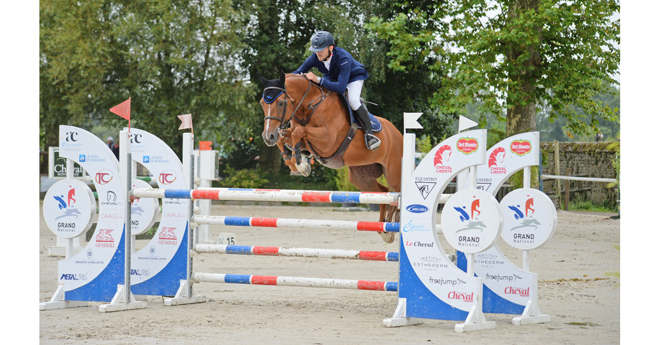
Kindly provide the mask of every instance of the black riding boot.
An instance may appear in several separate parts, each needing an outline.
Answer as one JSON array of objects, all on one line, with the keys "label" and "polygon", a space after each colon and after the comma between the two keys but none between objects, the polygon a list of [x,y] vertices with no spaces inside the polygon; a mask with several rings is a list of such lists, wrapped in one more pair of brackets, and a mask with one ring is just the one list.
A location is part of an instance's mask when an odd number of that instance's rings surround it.
[{"label": "black riding boot", "polygon": [[357,110],[353,110],[356,115],[357,113],[357,117],[362,126],[364,132],[366,145],[370,150],[375,151],[379,147],[381,143],[380,139],[376,137],[373,133],[371,123],[369,117],[368,112],[364,106],[365,105],[361,105]]}]

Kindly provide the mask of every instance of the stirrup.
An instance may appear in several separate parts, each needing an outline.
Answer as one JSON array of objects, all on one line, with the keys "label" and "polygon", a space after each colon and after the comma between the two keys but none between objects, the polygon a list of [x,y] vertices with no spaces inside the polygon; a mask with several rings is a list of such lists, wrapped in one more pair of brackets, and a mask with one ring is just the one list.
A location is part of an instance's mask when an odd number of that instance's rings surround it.
[{"label": "stirrup", "polygon": [[379,138],[372,134],[366,134],[365,132],[365,142],[367,146],[367,148],[373,151],[377,150],[381,144],[381,140]]}]

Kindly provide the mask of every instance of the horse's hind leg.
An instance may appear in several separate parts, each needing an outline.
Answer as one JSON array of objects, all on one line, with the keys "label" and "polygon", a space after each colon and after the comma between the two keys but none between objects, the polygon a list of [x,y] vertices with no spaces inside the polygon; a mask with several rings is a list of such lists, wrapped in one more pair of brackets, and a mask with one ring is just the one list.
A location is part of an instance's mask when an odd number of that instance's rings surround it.
[{"label": "horse's hind leg", "polygon": [[[383,173],[383,167],[379,164],[369,164],[371,165],[357,166],[353,166],[349,167],[349,181],[359,189],[364,192],[388,192],[388,188],[379,183],[377,180]],[[393,243],[396,234],[388,232],[378,232],[386,243]],[[383,222],[385,219],[388,205],[382,205],[381,203],[380,208],[379,222]]]}]

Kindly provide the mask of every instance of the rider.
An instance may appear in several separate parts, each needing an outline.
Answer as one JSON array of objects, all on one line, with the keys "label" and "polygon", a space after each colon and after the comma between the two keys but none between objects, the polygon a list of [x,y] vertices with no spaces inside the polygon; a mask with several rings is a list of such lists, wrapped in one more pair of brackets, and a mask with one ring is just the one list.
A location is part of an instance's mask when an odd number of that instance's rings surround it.
[{"label": "rider", "polygon": [[[373,133],[368,111],[361,103],[360,98],[363,83],[369,76],[364,65],[355,60],[347,51],[336,46],[332,34],[326,31],[318,31],[312,36],[310,51],[314,52],[293,74],[306,74],[307,78],[331,91],[341,94],[348,89],[348,102],[364,129],[366,146],[371,150],[376,150],[380,144],[380,140]],[[321,78],[308,71],[314,67],[325,76]]]}]

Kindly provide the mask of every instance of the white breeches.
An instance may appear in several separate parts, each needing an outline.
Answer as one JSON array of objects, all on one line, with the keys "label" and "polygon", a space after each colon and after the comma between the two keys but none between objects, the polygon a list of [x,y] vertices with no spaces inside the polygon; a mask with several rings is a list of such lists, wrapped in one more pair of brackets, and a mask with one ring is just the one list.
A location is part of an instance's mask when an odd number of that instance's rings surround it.
[{"label": "white breeches", "polygon": [[358,80],[347,84],[348,101],[352,110],[357,110],[361,105],[360,99],[362,87],[365,80]]}]

